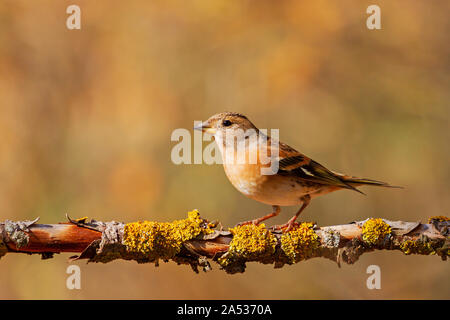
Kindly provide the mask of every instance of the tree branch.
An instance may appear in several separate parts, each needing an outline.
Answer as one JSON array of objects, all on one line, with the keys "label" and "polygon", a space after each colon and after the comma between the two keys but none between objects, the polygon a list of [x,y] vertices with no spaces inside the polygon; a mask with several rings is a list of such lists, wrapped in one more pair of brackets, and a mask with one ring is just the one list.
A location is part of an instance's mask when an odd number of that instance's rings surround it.
[{"label": "tree branch", "polygon": [[197,210],[188,213],[188,218],[171,222],[152,222],[148,221],[128,223],[89,221],[85,218],[58,224],[36,224],[37,220],[15,222],[7,220],[0,224],[0,257],[8,253],[39,253],[44,258],[51,258],[54,253],[69,252],[80,253],[70,259],[86,259],[90,262],[109,262],[116,259],[133,260],[144,263],[173,260],[179,264],[189,264],[197,273],[200,266],[206,271],[211,268],[209,260],[215,261],[228,273],[245,272],[246,262],[253,261],[273,265],[277,268],[316,257],[328,258],[340,264],[341,262],[352,264],[364,253],[376,250],[399,250],[406,254],[438,255],[445,261],[450,251],[449,229],[450,221],[445,217],[430,218],[427,224],[416,222],[390,221],[385,219],[370,219],[342,225],[319,227],[312,223],[301,223],[288,232],[266,228],[264,224],[239,226],[225,231],[217,229],[217,225],[201,218]]}]

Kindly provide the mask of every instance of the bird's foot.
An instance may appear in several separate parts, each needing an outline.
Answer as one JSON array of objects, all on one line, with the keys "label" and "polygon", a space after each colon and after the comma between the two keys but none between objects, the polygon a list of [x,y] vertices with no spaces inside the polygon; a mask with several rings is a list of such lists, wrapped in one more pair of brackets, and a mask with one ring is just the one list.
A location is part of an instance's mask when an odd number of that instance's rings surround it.
[{"label": "bird's foot", "polygon": [[299,225],[298,221],[297,223],[296,221],[296,217],[291,219],[286,223],[281,225],[276,225],[271,228],[274,230],[279,230],[285,233],[289,232],[290,230],[294,228],[294,227]]},{"label": "bird's foot", "polygon": [[238,227],[250,224],[257,225],[260,223],[259,219],[255,219],[246,221],[238,223],[233,227]]}]

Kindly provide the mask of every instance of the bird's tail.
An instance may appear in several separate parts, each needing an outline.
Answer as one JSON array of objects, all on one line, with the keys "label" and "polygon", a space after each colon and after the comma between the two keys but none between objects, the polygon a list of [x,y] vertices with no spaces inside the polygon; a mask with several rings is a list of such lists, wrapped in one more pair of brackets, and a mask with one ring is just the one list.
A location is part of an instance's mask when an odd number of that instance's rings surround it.
[{"label": "bird's tail", "polygon": [[400,186],[389,185],[391,184],[384,182],[370,179],[345,176],[341,179],[345,182],[351,185],[356,187],[358,186],[365,185],[376,186],[394,188],[404,188]]}]

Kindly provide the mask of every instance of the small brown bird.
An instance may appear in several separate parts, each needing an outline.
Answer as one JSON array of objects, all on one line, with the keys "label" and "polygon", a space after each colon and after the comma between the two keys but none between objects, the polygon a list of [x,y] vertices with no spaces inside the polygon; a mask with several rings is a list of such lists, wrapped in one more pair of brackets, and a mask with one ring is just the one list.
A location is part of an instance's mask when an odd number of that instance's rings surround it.
[{"label": "small brown bird", "polygon": [[[266,204],[270,204],[273,208],[272,212],[262,217],[250,221],[242,222],[241,225],[251,223],[257,224],[280,213],[280,206],[287,206],[302,205],[296,214],[285,224],[277,227],[289,231],[294,225],[297,218],[308,205],[313,198],[338,190],[347,189],[363,193],[355,187],[363,185],[394,187],[384,182],[354,177],[334,172],[285,144],[277,141],[262,132],[242,114],[230,112],[222,112],[211,117],[200,125],[193,128],[213,135],[221,153],[225,172],[228,178],[235,188],[248,197]],[[278,170],[267,174],[274,162],[268,161],[269,157],[278,163]]]}]

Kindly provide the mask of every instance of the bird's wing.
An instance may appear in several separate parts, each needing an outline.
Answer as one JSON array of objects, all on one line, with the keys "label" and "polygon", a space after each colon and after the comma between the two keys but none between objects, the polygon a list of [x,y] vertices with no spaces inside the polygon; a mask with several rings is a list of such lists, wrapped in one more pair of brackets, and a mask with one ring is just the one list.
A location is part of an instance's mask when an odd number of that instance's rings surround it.
[{"label": "bird's wing", "polygon": [[277,174],[290,176],[321,184],[336,186],[354,190],[361,193],[362,192],[346,182],[338,175],[329,170],[317,162],[311,159],[285,144],[280,142],[279,147],[279,170]]}]

